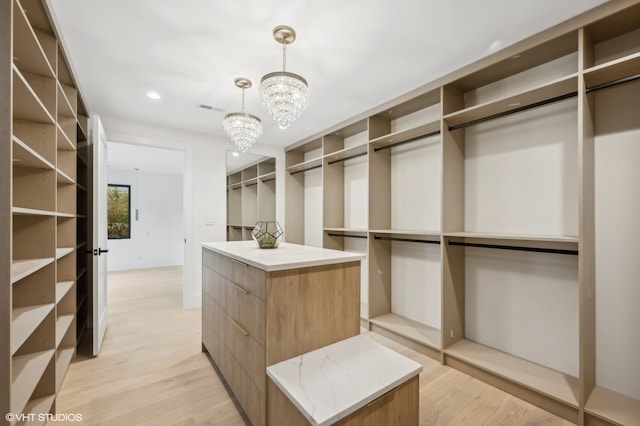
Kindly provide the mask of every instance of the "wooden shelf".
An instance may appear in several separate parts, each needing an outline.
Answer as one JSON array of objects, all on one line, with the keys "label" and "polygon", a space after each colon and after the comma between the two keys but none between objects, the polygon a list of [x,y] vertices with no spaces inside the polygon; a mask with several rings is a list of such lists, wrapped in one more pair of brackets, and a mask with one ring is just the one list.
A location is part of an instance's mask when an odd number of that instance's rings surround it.
[{"label": "wooden shelf", "polygon": [[259,177],[262,182],[265,182],[273,180],[276,178],[276,171],[272,172],[262,175]]},{"label": "wooden shelf", "polygon": [[68,247],[70,248],[57,248],[56,251],[56,259],[60,259],[65,256],[74,252],[75,249],[72,247]]},{"label": "wooden shelf", "polygon": [[12,284],[34,273],[52,263],[56,259],[52,258],[39,258],[37,259],[25,259],[21,260],[13,261],[11,267],[11,282]]},{"label": "wooden shelf", "polygon": [[55,214],[57,215],[56,216],[60,218],[72,218],[77,217],[77,215],[72,213],[69,213],[59,212]]},{"label": "wooden shelf", "polygon": [[516,110],[525,106],[531,105],[558,97],[577,92],[578,86],[578,81],[577,74],[571,75],[551,82],[521,93],[471,107],[446,115],[444,118],[449,127],[461,125],[492,116]]},{"label": "wooden shelf", "polygon": [[57,171],[57,182],[60,184],[74,184],[75,182],[74,180],[61,170],[59,168]]},{"label": "wooden shelf", "polygon": [[630,397],[597,385],[593,390],[585,406],[585,413],[607,421],[612,421],[622,425],[629,425],[636,424],[640,418],[640,400],[634,399]]},{"label": "wooden shelf", "polygon": [[51,170],[55,169],[55,166],[18,138],[16,136],[12,136],[13,146],[13,161],[14,167],[18,167],[42,169]]},{"label": "wooden shelf", "polygon": [[12,384],[11,388],[12,396],[11,412],[16,413],[21,413],[27,405],[31,396],[47,367],[54,356],[55,350],[51,349],[45,351],[37,352],[13,357],[12,362]]},{"label": "wooden shelf", "polygon": [[293,174],[302,172],[316,168],[322,167],[322,158],[320,157],[297,164],[287,167],[287,173]]},{"label": "wooden shelf", "polygon": [[410,129],[393,133],[376,138],[370,141],[370,145],[375,149],[379,149],[385,147],[417,139],[436,132],[440,132],[440,120],[439,120]]},{"label": "wooden shelf", "polygon": [[446,237],[466,238],[483,239],[517,241],[545,242],[556,243],[563,243],[578,244],[578,237],[568,236],[552,236],[520,234],[481,233],[468,232],[449,232],[442,234]]},{"label": "wooden shelf", "polygon": [[434,349],[440,350],[441,346],[441,331],[438,329],[407,318],[401,316],[394,313],[389,313],[369,319],[370,323],[380,327],[416,342]]},{"label": "wooden shelf", "polygon": [[72,360],[75,352],[75,347],[69,347],[67,348],[63,348],[58,350],[58,354],[56,362],[56,392],[58,392],[63,382]]},{"label": "wooden shelf", "polygon": [[13,65],[13,108],[14,118],[16,118],[38,122],[53,124],[55,123],[53,118],[20,71]]},{"label": "wooden shelf", "polygon": [[328,164],[332,164],[334,162],[344,161],[348,159],[357,157],[367,155],[368,151],[368,147],[366,143],[361,145],[355,146],[350,148],[346,148],[326,155],[323,157],[327,160]]},{"label": "wooden shelf", "polygon": [[375,229],[368,231],[373,234],[377,234],[400,237],[405,236],[409,236],[413,237],[417,236],[435,238],[439,240],[441,235],[439,231],[429,230],[412,230],[390,229]]},{"label": "wooden shelf", "polygon": [[56,323],[56,348],[59,347],[65,335],[69,329],[72,322],[73,322],[74,317],[73,313],[68,315],[63,315],[57,318]]},{"label": "wooden shelf", "polygon": [[[55,395],[50,395],[32,400],[27,403],[23,411],[24,414],[45,414],[50,413],[53,403],[55,399]],[[32,422],[31,422],[25,424],[36,424],[38,423]]]},{"label": "wooden shelf", "polygon": [[68,86],[63,84],[58,81],[58,120],[62,117],[68,118],[72,118],[76,121],[76,114],[75,109],[69,99],[67,92],[76,91]]},{"label": "wooden shelf", "polygon": [[12,314],[11,334],[12,336],[12,354],[14,354],[31,335],[42,322],[50,312],[54,309],[55,305],[52,303],[47,304],[15,308],[13,309]]},{"label": "wooden shelf", "polygon": [[55,78],[55,73],[40,43],[38,38],[31,25],[24,11],[19,2],[14,2],[14,11],[13,15],[14,21],[14,32],[13,36],[14,50],[13,49],[14,62],[20,70],[52,78]]},{"label": "wooden shelf", "polygon": [[445,349],[445,354],[464,362],[490,372],[498,376],[530,389],[544,394],[551,398],[575,408],[578,407],[579,382],[577,378],[528,361],[480,344],[467,340],[462,340]]},{"label": "wooden shelf", "polygon": [[76,150],[75,146],[61,125],[58,123],[56,124],[58,137],[57,140],[57,146],[59,150],[66,151],[72,151]]},{"label": "wooden shelf", "polygon": [[584,78],[588,88],[635,75],[640,74],[640,52],[605,63],[588,69],[584,71]]},{"label": "wooden shelf", "polygon": [[328,227],[330,228],[324,228],[325,233],[326,232],[341,232],[360,233],[367,233],[368,231],[367,229],[357,228],[332,228]]},{"label": "wooden shelf", "polygon": [[56,304],[58,304],[62,299],[69,291],[73,286],[74,282],[75,281],[67,281],[63,282],[60,282],[56,283]]},{"label": "wooden shelf", "polygon": [[35,209],[18,207],[12,207],[12,213],[15,215],[24,215],[47,216],[57,216],[57,213],[55,212],[44,210]]}]

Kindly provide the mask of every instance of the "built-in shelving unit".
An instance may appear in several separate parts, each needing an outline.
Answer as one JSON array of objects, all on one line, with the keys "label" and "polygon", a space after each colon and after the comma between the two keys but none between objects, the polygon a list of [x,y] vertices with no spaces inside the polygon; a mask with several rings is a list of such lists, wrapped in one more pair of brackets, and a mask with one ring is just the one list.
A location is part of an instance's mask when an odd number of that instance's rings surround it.
[{"label": "built-in shelving unit", "polygon": [[640,420],[640,363],[640,336],[637,332],[640,269],[634,257],[640,250],[637,221],[640,209],[637,193],[640,123],[640,1],[628,0],[601,6],[574,19],[507,48],[451,74],[286,148],[286,237],[287,241],[344,250],[360,249],[364,254],[361,315],[364,325],[576,423],[630,425]]},{"label": "built-in shelving unit", "polygon": [[251,240],[251,233],[257,221],[275,221],[275,201],[276,185],[275,158],[264,158],[245,166],[243,169],[231,172],[227,177],[227,241]]},{"label": "built-in shelving unit", "polygon": [[[3,381],[0,387],[0,411],[14,414],[49,413],[55,411],[55,397],[75,353],[76,337],[76,250],[78,246],[76,217],[77,143],[76,135],[78,94],[63,51],[48,17],[45,3],[39,0],[10,0],[2,16],[1,35],[3,68],[0,83],[11,107],[2,109],[12,114],[1,119],[3,170],[7,171],[8,192],[2,198],[2,222],[8,224],[9,232],[2,232],[10,265],[7,279],[8,293],[4,292],[0,298],[1,328],[7,330],[2,347],[8,348],[0,357]],[[6,51],[13,57],[4,57]],[[4,212],[9,214],[5,221]]]}]

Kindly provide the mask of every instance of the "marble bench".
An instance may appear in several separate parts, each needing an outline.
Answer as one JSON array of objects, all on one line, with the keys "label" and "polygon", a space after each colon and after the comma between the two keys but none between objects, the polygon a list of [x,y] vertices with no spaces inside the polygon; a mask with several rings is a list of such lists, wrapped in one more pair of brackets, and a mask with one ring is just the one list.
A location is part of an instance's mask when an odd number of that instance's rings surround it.
[{"label": "marble bench", "polygon": [[374,341],[364,333],[267,367],[269,393],[274,396],[268,400],[267,415],[269,425],[396,425],[401,426],[418,425],[419,388],[418,383],[422,365]]}]

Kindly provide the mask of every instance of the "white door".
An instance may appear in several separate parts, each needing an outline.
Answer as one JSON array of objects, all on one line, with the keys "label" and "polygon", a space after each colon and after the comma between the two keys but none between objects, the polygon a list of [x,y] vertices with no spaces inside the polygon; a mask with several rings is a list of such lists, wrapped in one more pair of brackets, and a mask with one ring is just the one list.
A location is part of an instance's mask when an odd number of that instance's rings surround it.
[{"label": "white door", "polygon": [[90,141],[93,145],[92,149],[93,157],[93,289],[92,293],[93,299],[93,316],[92,320],[93,328],[93,355],[97,356],[100,350],[108,324],[107,291],[107,254],[108,250],[107,219],[107,147],[104,129],[98,116],[92,116]]}]

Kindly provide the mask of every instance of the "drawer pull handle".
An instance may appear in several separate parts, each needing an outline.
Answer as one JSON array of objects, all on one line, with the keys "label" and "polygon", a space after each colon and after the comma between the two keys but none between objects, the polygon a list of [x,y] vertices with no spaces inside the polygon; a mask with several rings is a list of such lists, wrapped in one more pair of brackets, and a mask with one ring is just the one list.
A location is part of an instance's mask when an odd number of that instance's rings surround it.
[{"label": "drawer pull handle", "polygon": [[250,294],[250,291],[235,283],[232,283],[233,286],[238,290],[245,294]]},{"label": "drawer pull handle", "polygon": [[249,336],[249,332],[237,322],[234,320],[232,320],[232,322],[237,329],[245,336]]},{"label": "drawer pull handle", "polygon": [[249,266],[245,263],[240,261],[233,258],[230,258],[232,261],[246,267],[247,266]]}]

